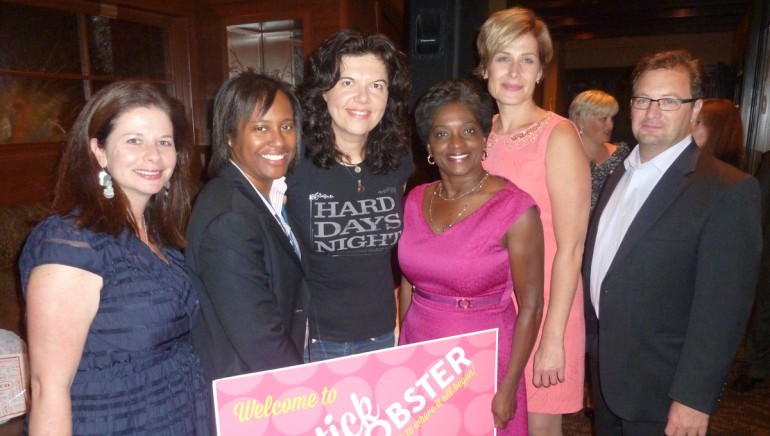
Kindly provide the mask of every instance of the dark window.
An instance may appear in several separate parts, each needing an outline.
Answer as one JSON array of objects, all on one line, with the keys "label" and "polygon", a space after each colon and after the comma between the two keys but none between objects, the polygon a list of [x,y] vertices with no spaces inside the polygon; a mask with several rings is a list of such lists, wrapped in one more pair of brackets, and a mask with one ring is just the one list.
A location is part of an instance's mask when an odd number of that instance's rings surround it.
[{"label": "dark window", "polygon": [[[123,79],[138,78],[152,81],[173,95],[174,76],[170,60],[170,24],[163,24],[160,19],[144,20],[121,13],[120,19],[91,15],[76,11],[66,11],[0,2],[0,144],[19,143],[61,142],[85,101],[99,89],[109,83]],[[149,14],[133,14],[140,18]]]}]

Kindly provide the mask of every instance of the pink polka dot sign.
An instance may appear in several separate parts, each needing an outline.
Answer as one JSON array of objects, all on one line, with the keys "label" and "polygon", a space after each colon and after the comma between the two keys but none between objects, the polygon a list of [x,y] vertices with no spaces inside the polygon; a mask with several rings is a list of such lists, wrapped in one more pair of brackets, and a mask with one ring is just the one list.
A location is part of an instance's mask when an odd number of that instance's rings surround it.
[{"label": "pink polka dot sign", "polygon": [[218,435],[227,436],[254,435],[375,436],[471,435],[495,435],[490,406],[495,390],[496,371],[497,329],[474,333],[293,367],[215,380],[213,385]]}]

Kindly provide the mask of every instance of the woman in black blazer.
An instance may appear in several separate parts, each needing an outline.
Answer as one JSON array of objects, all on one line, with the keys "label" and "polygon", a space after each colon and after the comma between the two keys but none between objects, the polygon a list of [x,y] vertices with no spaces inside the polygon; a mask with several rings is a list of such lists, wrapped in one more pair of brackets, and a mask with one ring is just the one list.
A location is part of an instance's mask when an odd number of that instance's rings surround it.
[{"label": "woman in black blazer", "polygon": [[200,300],[200,316],[192,332],[193,343],[200,355],[209,380],[293,365],[302,363],[307,315],[308,295],[303,257],[282,204],[285,188],[284,175],[295,160],[299,133],[299,106],[288,85],[275,79],[248,71],[226,80],[215,97],[212,135],[212,156],[208,171],[211,180],[201,192],[195,204],[187,230],[186,265]]}]

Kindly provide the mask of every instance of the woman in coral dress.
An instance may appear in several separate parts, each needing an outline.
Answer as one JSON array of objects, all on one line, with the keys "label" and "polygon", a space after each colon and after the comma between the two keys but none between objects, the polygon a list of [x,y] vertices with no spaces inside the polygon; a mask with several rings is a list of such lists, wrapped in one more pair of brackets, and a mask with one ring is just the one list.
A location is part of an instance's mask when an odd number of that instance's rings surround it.
[{"label": "woman in coral dress", "polygon": [[[533,198],[505,179],[489,175],[480,164],[486,155],[485,140],[490,128],[494,104],[490,98],[466,81],[448,81],[432,87],[420,101],[415,111],[420,136],[428,145],[429,160],[441,171],[441,181],[419,186],[411,191],[406,201],[404,231],[399,246],[399,263],[404,274],[399,299],[402,327],[399,343],[406,344],[498,327],[498,389],[492,400],[492,416],[499,435],[525,435],[527,431],[527,413],[523,371],[535,341],[543,307],[543,242],[542,229]],[[512,295],[517,299],[518,313],[513,304]]]},{"label": "woman in coral dress", "polygon": [[497,102],[499,113],[494,119],[488,142],[489,157],[483,164],[491,174],[504,176],[533,196],[540,209],[545,241],[545,307],[544,320],[534,353],[525,370],[531,435],[561,435],[561,415],[582,409],[585,338],[580,270],[590,207],[591,181],[589,166],[576,128],[570,121],[537,106],[532,96],[543,75],[543,68],[552,55],[551,41],[546,25],[528,9],[512,8],[494,13],[481,28],[477,43],[481,60],[478,73],[488,81],[488,89]]}]

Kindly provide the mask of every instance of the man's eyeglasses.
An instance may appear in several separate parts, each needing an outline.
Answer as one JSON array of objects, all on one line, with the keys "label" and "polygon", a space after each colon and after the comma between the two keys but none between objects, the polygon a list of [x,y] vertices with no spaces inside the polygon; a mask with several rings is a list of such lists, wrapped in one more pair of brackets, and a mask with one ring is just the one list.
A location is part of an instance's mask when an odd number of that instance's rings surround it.
[{"label": "man's eyeglasses", "polygon": [[651,99],[646,97],[631,97],[630,102],[632,109],[647,110],[653,102],[657,102],[659,109],[663,111],[674,111],[679,110],[684,103],[691,103],[697,101],[697,98],[684,99],[674,98]]}]

